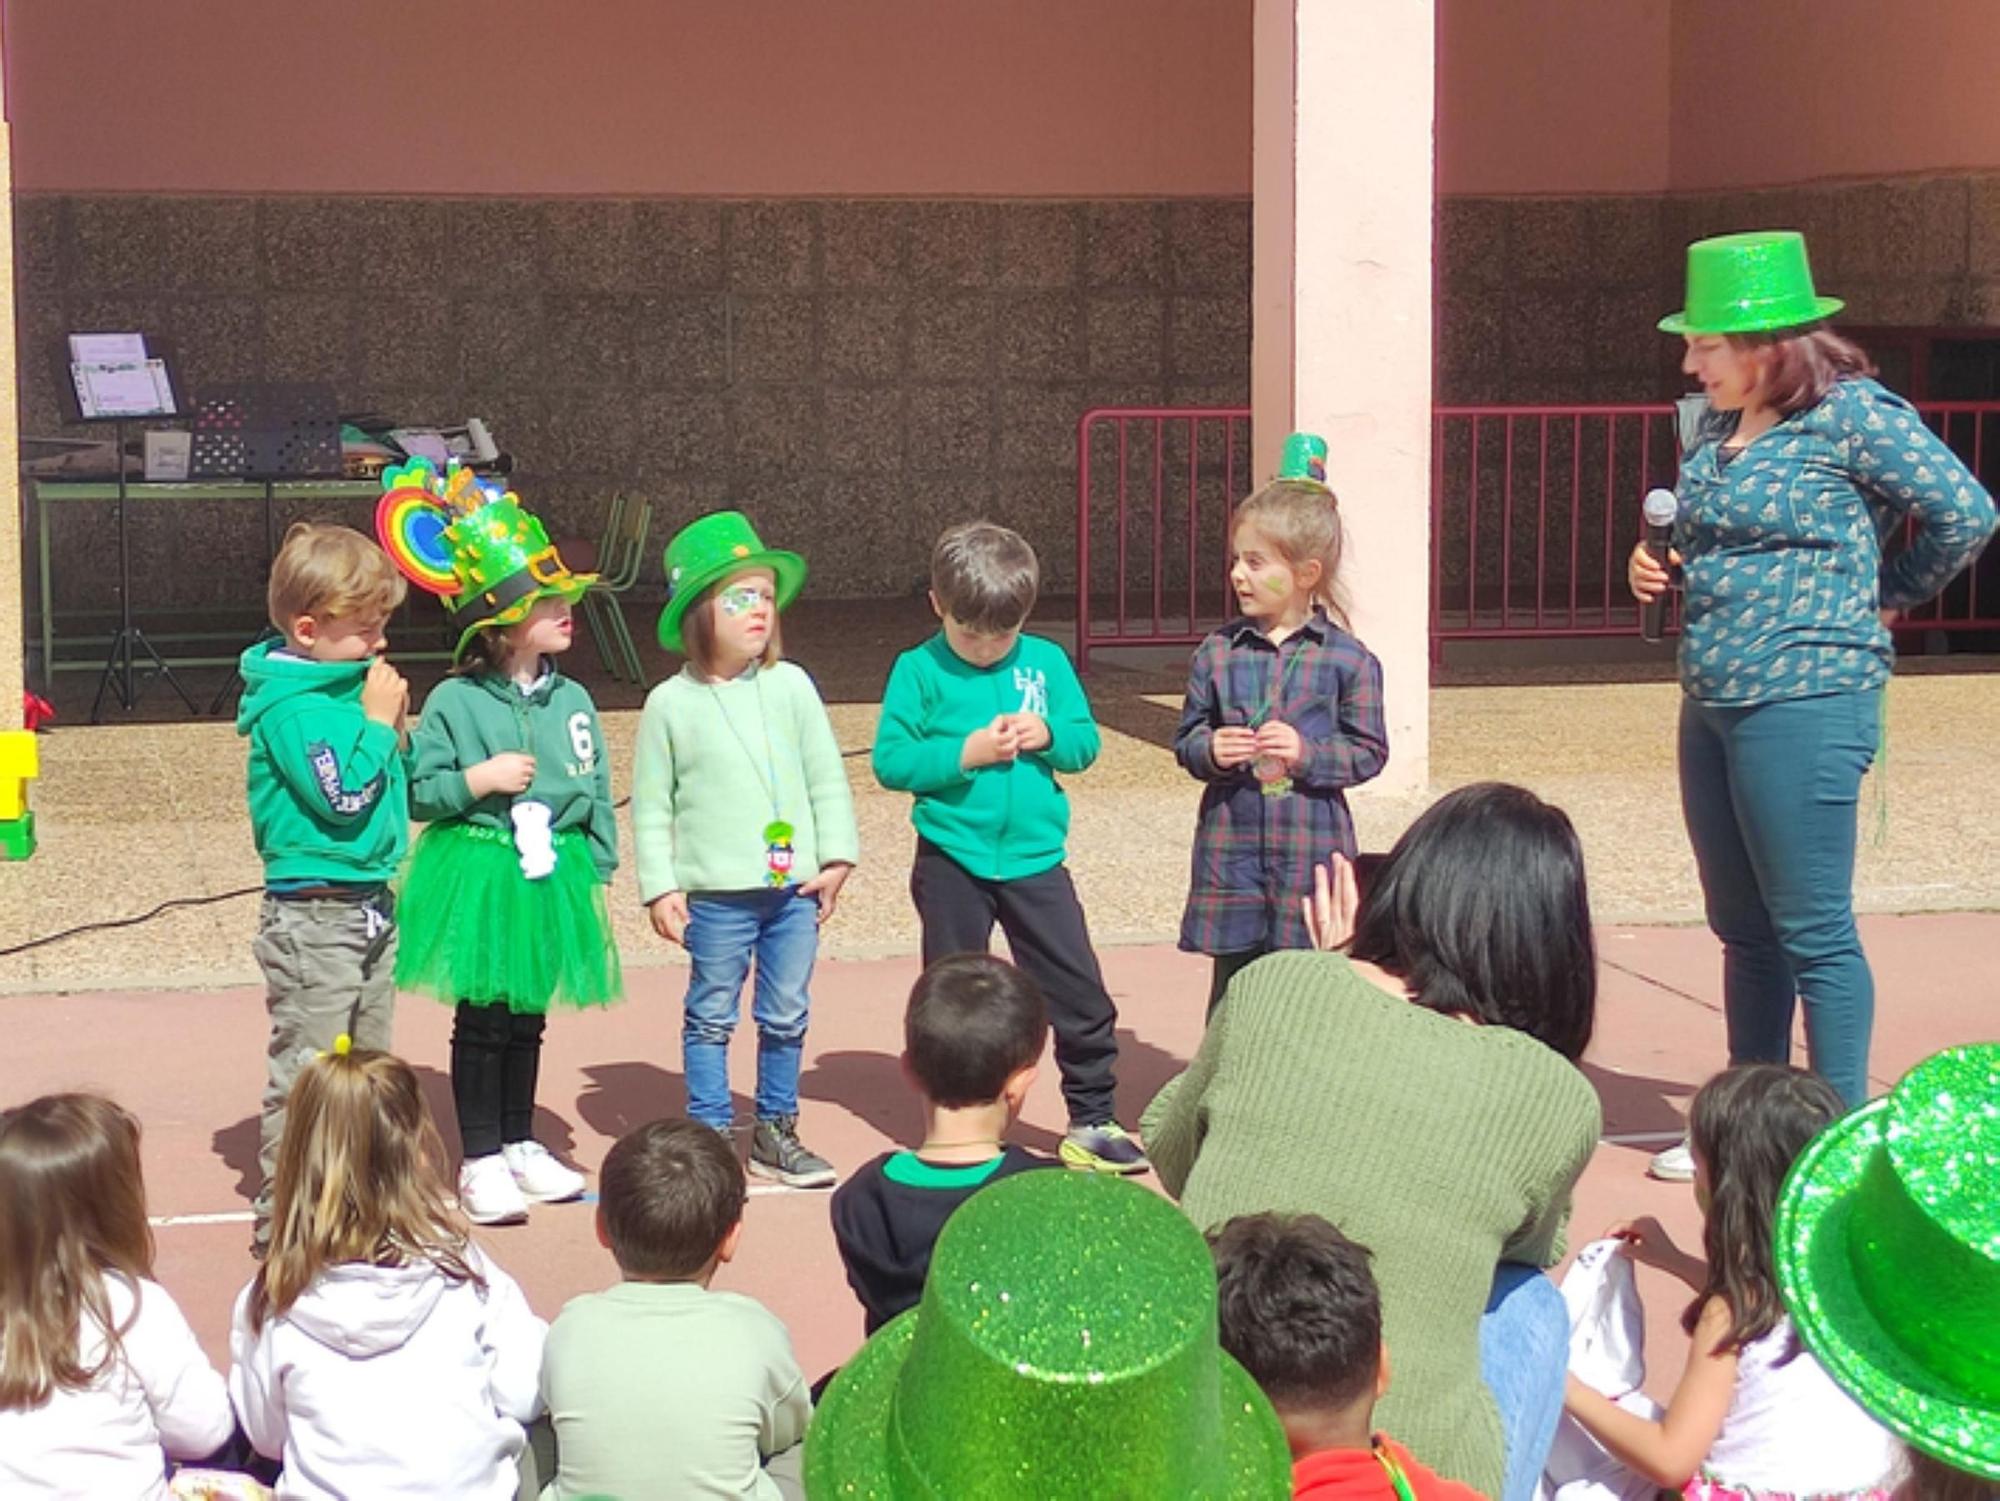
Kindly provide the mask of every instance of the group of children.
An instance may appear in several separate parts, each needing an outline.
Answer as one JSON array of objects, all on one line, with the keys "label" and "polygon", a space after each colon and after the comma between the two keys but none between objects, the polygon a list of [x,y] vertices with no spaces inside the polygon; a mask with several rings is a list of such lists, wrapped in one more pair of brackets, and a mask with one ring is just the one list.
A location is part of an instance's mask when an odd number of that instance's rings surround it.
[{"label": "group of children", "polygon": [[[1393,1369],[1367,1250],[1315,1215],[1248,1214],[1199,1235],[1169,1201],[1002,1147],[1047,1031],[1036,987],[997,957],[960,955],[927,968],[907,1007],[905,1070],[926,1101],[926,1143],[875,1161],[835,1196],[835,1232],[871,1336],[814,1403],[784,1327],[754,1300],[710,1286],[744,1236],[745,1170],[723,1134],[683,1118],[651,1122],[620,1139],[604,1162],[596,1227],[621,1279],[543,1323],[452,1202],[442,1144],[409,1064],[341,1040],[298,1073],[278,1165],[269,1251],[234,1306],[227,1380],[209,1362],[153,1269],[136,1120],[100,1096],[48,1095],[0,1115],[0,1493],[25,1497],[257,1496],[274,1470],[281,1497],[616,1497],[1201,1496],[1371,1501],[1475,1501],[1371,1423]],[[2000,1116],[2000,1044],[1952,1049],[1918,1066],[1889,1097],[1851,1117],[1817,1078],[1783,1065],[1739,1065],[1704,1086],[1692,1110],[1706,1255],[1686,1257],[1648,1220],[1620,1228],[1640,1256],[1692,1285],[1687,1373],[1658,1421],[1626,1411],[1572,1379],[1569,1412],[1643,1483],[1705,1501],[1805,1496],[1943,1501],[1990,1496],[2000,1465],[1987,1359],[1996,1306],[1992,1154],[1966,1148]]]},{"label": "group of children", "polygon": [[[688,1119],[655,1121],[617,1142],[600,1172],[597,1230],[623,1278],[544,1323],[469,1231],[584,1192],[585,1179],[534,1141],[535,1084],[547,1012],[619,997],[605,892],[619,862],[605,741],[588,693],[558,670],[589,575],[573,574],[513,495],[416,461],[388,476],[377,545],[340,527],[295,527],[273,566],[269,609],[279,637],[244,657],[251,819],[269,876],[256,943],[272,1014],[255,1243],[262,1265],[236,1304],[226,1385],[152,1275],[135,1121],[101,1098],[54,1095],[0,1116],[0,1476],[28,1494],[165,1495],[165,1454],[277,1461],[284,1496],[515,1495],[535,1423],[554,1435],[549,1496],[1127,1494],[1148,1473],[1174,1482],[1145,1494],[1464,1499],[1369,1421],[1392,1372],[1367,1252],[1321,1219],[1255,1214],[1200,1237],[1163,1199],[1105,1180],[1148,1167],[1115,1115],[1116,1017],[1066,865],[1066,776],[1092,764],[1100,737],[1066,654],[1023,629],[1039,592],[1037,556],[1019,534],[984,521],[952,527],[934,549],[930,598],[942,628],[894,664],[872,755],[878,781],[915,797],[912,884],[926,963],[905,1011],[902,1069],[924,1104],[924,1139],[851,1171],[830,1204],[836,1244],[871,1338],[815,1404],[782,1325],[753,1301],[709,1287],[740,1245],[746,1196],[726,1060],[746,981],[759,1041],[748,1169],[799,1188],[832,1185],[836,1170],[798,1137],[798,1095],[817,938],[860,854],[844,759],[811,678],[781,656],[780,621],[806,570],[732,511],[700,518],[670,543],[660,641],[687,664],[650,694],[639,726],[632,808],[640,891],[654,929],[691,959],[682,1035]],[[1197,648],[1175,755],[1204,786],[1181,945],[1212,956],[1211,1013],[1237,970],[1269,950],[1305,946],[1316,865],[1356,847],[1343,794],[1386,762],[1379,664],[1345,627],[1338,585],[1340,522],[1317,439],[1293,437],[1279,478],[1237,507],[1230,574],[1240,613]],[[1811,1265],[1786,1282],[1779,1187],[1841,1112],[1809,1075],[1769,1066],[1730,1070],[1696,1096],[1692,1126],[1707,1257],[1684,1257],[1649,1220],[1622,1229],[1635,1254],[1691,1283],[1689,1374],[1657,1423],[1572,1383],[1571,1415],[1635,1475],[1697,1495],[1886,1495],[1898,1449],[1833,1383],[1799,1302]],[[428,993],[455,1007],[450,1073],[464,1156],[455,1184],[411,1069],[388,1052],[395,989]],[[458,641],[454,668],[407,730],[407,686],[381,654],[407,579],[443,596]],[[1069,1125],[1055,1160],[1008,1143],[1051,1031]],[[1016,962],[987,953],[997,922]],[[427,826],[405,865],[408,819]]]},{"label": "group of children", "polygon": [[[376,548],[351,529],[303,524],[288,535],[273,566],[268,607],[276,636],[246,653],[240,728],[249,740],[249,803],[268,883],[254,951],[266,976],[271,1029],[254,1245],[269,1238],[270,1188],[292,1080],[337,1034],[386,1050],[396,990],[426,993],[454,1007],[450,1079],[464,1153],[456,1192],[475,1224],[519,1222],[532,1204],[577,1198],[587,1182],[534,1139],[535,1091],[547,1012],[615,1001],[622,984],[604,893],[620,862],[607,749],[590,695],[558,666],[575,635],[571,608],[595,580],[566,568],[537,517],[469,471],[414,460],[385,474]],[[798,1088],[818,939],[861,852],[844,761],[812,679],[782,656],[780,617],[805,582],[805,559],[764,545],[745,516],[727,510],[699,518],[670,541],[659,639],[686,664],[649,694],[639,725],[631,807],[640,893],[654,929],[690,956],[681,1043],[689,1118],[725,1133],[735,1130],[726,1056],[747,981],[758,1041],[749,1170],[797,1188],[832,1185],[837,1171],[798,1136]],[[1062,648],[1023,629],[1039,595],[1039,560],[1025,539],[1003,526],[975,521],[949,529],[934,548],[930,596],[941,630],[899,658],[888,680],[872,758],[881,785],[913,794],[917,849],[910,879],[926,961],[987,949],[995,923],[1047,1002],[1069,1121],[1060,1156],[1072,1166],[1123,1175],[1147,1170],[1143,1150],[1115,1118],[1116,1016],[1065,861],[1069,806],[1058,777],[1087,769],[1101,745],[1086,696]],[[1214,1005],[1230,974],[1261,952],[1305,942],[1299,911],[1316,860],[1355,849],[1342,789],[1373,777],[1386,759],[1378,664],[1340,622],[1338,509],[1324,479],[1324,444],[1301,434],[1288,443],[1283,473],[1239,508],[1230,576],[1243,614],[1197,653],[1176,754],[1205,783],[1183,945],[1215,955]],[[388,620],[411,582],[441,596],[457,639],[453,668],[407,730],[408,686],[383,657]],[[404,869],[408,819],[426,825]]]}]

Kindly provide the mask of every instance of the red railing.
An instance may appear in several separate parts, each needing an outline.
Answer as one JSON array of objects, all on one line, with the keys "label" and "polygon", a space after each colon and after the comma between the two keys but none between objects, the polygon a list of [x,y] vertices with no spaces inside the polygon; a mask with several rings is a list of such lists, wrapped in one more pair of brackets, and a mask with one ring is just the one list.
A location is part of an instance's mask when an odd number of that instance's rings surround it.
[{"label": "red railing", "polygon": [[[1666,403],[1551,407],[1467,406],[1436,408],[1433,427],[1431,627],[1434,648],[1453,640],[1615,636],[1637,630],[1637,611],[1624,587],[1625,559],[1640,530],[1639,499],[1652,486],[1672,487],[1677,459],[1676,408]],[[1102,408],[1085,413],[1078,427],[1077,656],[1081,668],[1096,647],[1191,644],[1233,612],[1227,577],[1230,519],[1235,501],[1252,487],[1247,408]],[[1999,402],[1923,402],[1918,410],[1990,489],[2000,489],[2000,432]],[[2000,548],[1907,619],[1925,630],[2000,630]]]}]

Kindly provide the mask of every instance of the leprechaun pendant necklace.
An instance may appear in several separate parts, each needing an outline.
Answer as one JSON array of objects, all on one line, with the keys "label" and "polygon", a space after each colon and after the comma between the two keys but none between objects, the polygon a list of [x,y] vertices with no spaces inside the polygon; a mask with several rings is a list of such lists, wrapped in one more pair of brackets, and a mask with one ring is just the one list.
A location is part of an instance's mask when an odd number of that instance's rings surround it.
[{"label": "leprechaun pendant necklace", "polygon": [[[1289,775],[1284,760],[1273,753],[1265,752],[1258,755],[1252,763],[1252,771],[1263,797],[1275,799],[1289,794],[1294,788],[1293,778]],[[1263,709],[1249,727],[1255,729],[1275,719],[1286,694],[1292,673],[1304,654],[1304,647],[1296,647],[1289,659],[1284,658],[1283,641],[1273,645],[1283,665],[1278,670],[1273,688]],[[1299,633],[1296,629],[1284,639],[1293,640]]]},{"label": "leprechaun pendant necklace", "polygon": [[706,682],[718,713],[751,766],[767,798],[771,819],[762,832],[766,870],[765,885],[774,889],[786,886],[792,878],[795,828],[781,817],[777,788],[778,779],[765,705],[761,671],[753,667],[753,683],[765,755],[764,766],[758,766],[754,751],[738,729],[714,680]]}]

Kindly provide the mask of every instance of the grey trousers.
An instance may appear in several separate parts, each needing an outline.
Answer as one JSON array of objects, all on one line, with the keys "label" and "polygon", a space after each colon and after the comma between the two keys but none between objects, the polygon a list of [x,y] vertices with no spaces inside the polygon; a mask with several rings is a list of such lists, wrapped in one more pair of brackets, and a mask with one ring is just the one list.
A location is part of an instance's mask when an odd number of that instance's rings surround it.
[{"label": "grey trousers", "polygon": [[255,1206],[254,1243],[260,1250],[268,1243],[274,1181],[289,1092],[301,1069],[345,1032],[357,1048],[389,1050],[392,1038],[396,928],[386,896],[368,901],[344,898],[283,899],[266,895],[252,952],[265,976],[271,1026],[260,1125],[261,1184]]}]

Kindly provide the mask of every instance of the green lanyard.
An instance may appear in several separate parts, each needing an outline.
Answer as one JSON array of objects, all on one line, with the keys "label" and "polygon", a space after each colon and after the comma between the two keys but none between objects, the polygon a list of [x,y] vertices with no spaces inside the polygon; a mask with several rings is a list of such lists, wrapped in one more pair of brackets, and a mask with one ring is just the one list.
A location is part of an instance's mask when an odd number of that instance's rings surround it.
[{"label": "green lanyard", "polygon": [[1415,1493],[1401,1465],[1378,1440],[1371,1440],[1371,1449],[1376,1459],[1385,1472],[1399,1501],[1416,1501]]},{"label": "green lanyard", "polygon": [[737,727],[714,683],[707,683],[717,711],[752,768],[766,794],[771,817],[761,834],[765,852],[766,870],[765,885],[778,889],[790,884],[793,869],[795,828],[781,816],[778,797],[778,776],[766,710],[760,671],[753,681],[765,753],[764,766],[758,767],[754,752]]}]

